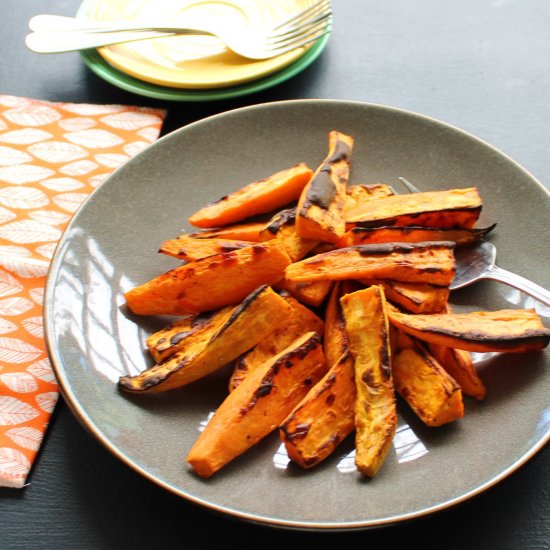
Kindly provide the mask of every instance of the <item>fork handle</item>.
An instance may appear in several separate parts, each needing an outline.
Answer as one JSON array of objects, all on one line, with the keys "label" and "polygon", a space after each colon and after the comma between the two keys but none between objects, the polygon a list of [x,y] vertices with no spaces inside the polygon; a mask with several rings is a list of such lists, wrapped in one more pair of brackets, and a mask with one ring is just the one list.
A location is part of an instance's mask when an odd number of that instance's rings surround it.
[{"label": "fork handle", "polygon": [[161,22],[139,20],[103,21],[96,21],[64,16],[50,15],[38,15],[31,18],[29,22],[29,27],[33,32],[46,33],[67,33],[67,35],[81,33],[118,33],[124,31],[133,31],[146,32],[153,31],[166,33],[199,34],[211,34],[203,25],[200,26],[192,23],[191,28],[186,26],[170,24],[165,21]]},{"label": "fork handle", "polygon": [[99,32],[67,33],[45,32],[35,32],[27,35],[25,39],[26,44],[29,49],[37,53],[57,53],[82,50],[100,47],[119,43],[158,38],[170,37],[176,35],[203,35],[208,33],[202,31],[186,30],[180,29],[177,33],[167,32],[145,31],[128,31],[107,33]]},{"label": "fork handle", "polygon": [[507,270],[496,266],[484,274],[484,277],[490,279],[497,280],[524,292],[541,302],[550,308],[550,291],[523,277]]}]

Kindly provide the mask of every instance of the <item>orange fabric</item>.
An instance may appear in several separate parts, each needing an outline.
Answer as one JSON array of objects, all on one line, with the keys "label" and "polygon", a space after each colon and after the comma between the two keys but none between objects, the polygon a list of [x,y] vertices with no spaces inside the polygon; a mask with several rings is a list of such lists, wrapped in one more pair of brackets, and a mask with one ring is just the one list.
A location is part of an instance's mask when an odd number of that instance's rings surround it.
[{"label": "orange fabric", "polygon": [[46,352],[42,324],[42,300],[48,267],[56,244],[64,228],[83,200],[115,169],[158,137],[166,113],[162,110],[130,106],[54,103],[18,97],[0,95],[0,486],[21,487],[25,485],[58,397],[58,387]]}]

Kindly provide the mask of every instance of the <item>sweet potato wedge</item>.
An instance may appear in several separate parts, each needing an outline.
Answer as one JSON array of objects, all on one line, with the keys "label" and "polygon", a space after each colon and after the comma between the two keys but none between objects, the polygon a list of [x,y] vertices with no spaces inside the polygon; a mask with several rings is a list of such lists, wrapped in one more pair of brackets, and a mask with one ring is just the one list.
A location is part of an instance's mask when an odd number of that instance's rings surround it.
[{"label": "sweet potato wedge", "polygon": [[236,250],[253,245],[253,242],[219,238],[218,237],[206,239],[183,234],[174,239],[166,240],[159,246],[159,252],[173,257],[187,261],[192,261],[213,255]]},{"label": "sweet potato wedge", "polygon": [[367,286],[373,284],[381,285],[384,289],[385,295],[388,301],[399,306],[409,312],[418,314],[439,313],[445,312],[449,297],[450,291],[448,287],[434,285],[426,283],[410,283],[401,281],[385,280],[373,280],[375,281],[362,280],[361,282]]},{"label": "sweet potato wedge", "polygon": [[268,177],[249,184],[206,206],[193,213],[188,219],[189,223],[199,228],[213,228],[236,223],[260,214],[268,213],[285,206],[298,199],[303,189],[311,178],[313,172],[306,164],[302,163],[290,168],[276,172]]},{"label": "sweet potato wedge", "polygon": [[335,449],[354,429],[355,425],[354,414],[356,393],[354,363],[352,356],[349,352],[340,357],[330,369],[328,373],[313,387],[283,422],[279,429],[280,437],[285,446],[289,458],[304,468],[309,468],[317,464],[329,456]]},{"label": "sweet potato wedge", "polygon": [[344,216],[344,209],[346,198],[346,191],[350,168],[350,160],[354,142],[353,138],[333,129],[329,134],[329,147],[328,154],[316,171],[304,189],[299,200],[297,210],[296,225],[299,235],[304,238],[330,242],[335,242],[344,234],[346,227]]},{"label": "sweet potato wedge", "polygon": [[324,332],[324,321],[287,292],[280,294],[291,307],[285,322],[277,326],[251,349],[236,360],[233,372],[229,382],[229,391],[233,391],[253,370],[281,351],[306,332],[316,332],[320,334]]},{"label": "sweet potato wedge", "polygon": [[173,354],[166,360],[134,376],[124,376],[119,379],[119,385],[124,391],[143,393],[159,392],[181,387],[197,380],[224,366],[265,338],[274,328],[285,321],[291,310],[291,305],[269,287],[263,286],[253,292],[240,304],[231,311],[228,317],[215,320],[216,331],[207,338],[198,338],[193,340],[192,344]]},{"label": "sweet potato wedge", "polygon": [[320,242],[310,251],[309,256],[313,256],[319,254],[331,251],[337,248],[336,244],[332,243],[324,242]]},{"label": "sweet potato wedge", "polygon": [[346,221],[350,224],[366,227],[395,226],[416,226],[440,228],[473,228],[481,212],[482,202],[476,187],[461,189],[452,189],[403,195],[395,195],[369,201],[348,211]]},{"label": "sweet potato wedge", "polygon": [[200,477],[207,478],[213,475],[225,465],[259,442],[263,438],[276,429],[289,413],[326,371],[320,336],[316,333],[306,333],[279,354],[266,362],[250,374],[221,404],[187,455],[187,461]]},{"label": "sweet potato wedge", "polygon": [[472,243],[481,240],[496,227],[496,223],[492,225],[484,228],[469,228],[447,229],[414,226],[404,227],[355,227],[344,234],[337,243],[339,247],[347,247],[357,245],[382,243],[397,242],[449,241],[453,242],[458,246]]},{"label": "sweet potato wedge", "polygon": [[251,292],[259,286],[265,284],[270,285],[283,278],[285,269],[290,263],[290,259],[279,243],[274,241],[269,241],[234,251],[210,256],[178,267],[143,284],[128,291],[125,295],[127,305],[133,313],[140,315],[184,315],[218,309],[226,305],[239,303]]},{"label": "sweet potato wedge", "polygon": [[389,327],[384,294],[381,287],[374,286],[345,295],[340,299],[345,321],[351,353],[354,358],[355,377],[357,394],[355,408],[356,446],[356,464],[360,472],[369,477],[374,477],[382,465],[393,440],[397,425],[396,401],[391,370],[391,355],[389,339]]},{"label": "sweet potato wedge", "polygon": [[288,280],[286,277],[276,283],[274,287],[279,290],[283,290],[288,292],[297,299],[305,304],[314,307],[320,307],[329,294],[333,285],[333,281],[327,280],[296,282]]},{"label": "sweet potato wedge", "polygon": [[260,233],[260,241],[267,241],[274,238],[280,241],[292,261],[296,261],[300,260],[320,242],[312,239],[305,239],[298,234],[295,222],[296,220],[296,208],[290,208],[279,212],[269,221]]},{"label": "sweet potato wedge", "polygon": [[428,346],[429,351],[438,362],[457,383],[460,387],[463,394],[474,398],[479,401],[483,400],[486,396],[487,391],[485,385],[476,369],[471,357],[468,351],[467,351],[431,343]]},{"label": "sweet potato wedge", "polygon": [[340,298],[346,294],[359,290],[363,287],[354,281],[337,281],[333,286],[326,304],[325,313],[325,330],[323,342],[324,349],[327,365],[330,367],[340,359],[342,355],[349,352],[349,344],[342,309],[340,302]]},{"label": "sweet potato wedge", "polygon": [[345,293],[342,288],[344,281],[337,281],[332,288],[325,307],[325,328],[323,344],[326,361],[330,369],[343,354],[349,351],[349,347],[345,323],[340,303],[340,299]]},{"label": "sweet potato wedge", "polygon": [[464,408],[461,389],[457,383],[434,358],[421,345],[416,347],[403,349],[394,356],[392,362],[392,372],[395,388],[416,414],[426,425],[434,427],[452,422],[464,416]]},{"label": "sweet potato wedge", "polygon": [[265,227],[265,222],[261,221],[255,221],[253,222],[249,222],[231,225],[225,227],[214,229],[209,229],[189,234],[192,238],[201,239],[218,238],[232,240],[237,240],[253,242],[260,242],[259,233]]},{"label": "sweet potato wedge", "polygon": [[389,185],[381,183],[376,184],[357,184],[348,186],[345,199],[344,212],[344,217],[346,218],[348,212],[357,207],[357,205],[365,202],[371,200],[386,197],[394,194],[394,190]]},{"label": "sweet potato wedge", "polygon": [[453,252],[454,243],[446,242],[425,242],[423,243],[394,243],[366,245],[338,249],[311,257],[289,265],[286,270],[286,278],[294,282],[323,280],[366,279],[389,279],[410,282],[430,283],[447,287],[455,276],[455,264]]},{"label": "sweet potato wedge", "polygon": [[350,281],[336,282],[330,293],[325,312],[325,320],[323,346],[327,365],[330,369],[323,379],[311,390],[283,423],[280,428],[280,436],[285,445],[290,458],[304,468],[312,467],[330,455],[341,441],[355,428],[354,409],[356,391],[355,384],[354,362],[350,354],[346,329],[340,302],[340,297],[360,286]]},{"label": "sweet potato wedge", "polygon": [[520,352],[541,349],[547,346],[550,340],[550,329],[546,329],[537,313],[532,309],[506,309],[495,311],[479,311],[467,313],[453,313],[422,315],[405,314],[392,309],[388,309],[389,321],[400,329],[412,336],[422,341],[474,352]]},{"label": "sweet potato wedge", "polygon": [[186,317],[175,322],[169,325],[149,336],[146,340],[146,344],[149,351],[154,360],[158,363],[162,362],[168,357],[183,348],[196,343],[197,338],[204,338],[208,339],[225,321],[229,316],[233,310],[233,306],[227,306],[218,310]]}]

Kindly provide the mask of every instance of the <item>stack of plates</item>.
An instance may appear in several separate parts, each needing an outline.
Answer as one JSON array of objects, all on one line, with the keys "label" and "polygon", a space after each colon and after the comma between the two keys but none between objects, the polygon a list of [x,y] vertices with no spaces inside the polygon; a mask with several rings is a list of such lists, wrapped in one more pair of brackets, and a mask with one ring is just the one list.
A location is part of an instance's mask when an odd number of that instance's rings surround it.
[{"label": "stack of plates", "polygon": [[[211,36],[173,36],[125,43],[81,52],[84,61],[92,71],[107,81],[125,90],[158,99],[188,101],[201,101],[225,99],[260,91],[285,81],[305,69],[321,54],[329,38],[328,34],[311,44],[272,59],[256,61],[245,59],[228,50],[218,38]],[[224,25],[236,24],[254,26],[282,20],[310,6],[314,0],[275,0],[267,2],[255,0],[85,0],[78,13],[79,17],[95,20],[135,20],[156,21],[160,19],[181,24],[206,17],[220,19]]]}]

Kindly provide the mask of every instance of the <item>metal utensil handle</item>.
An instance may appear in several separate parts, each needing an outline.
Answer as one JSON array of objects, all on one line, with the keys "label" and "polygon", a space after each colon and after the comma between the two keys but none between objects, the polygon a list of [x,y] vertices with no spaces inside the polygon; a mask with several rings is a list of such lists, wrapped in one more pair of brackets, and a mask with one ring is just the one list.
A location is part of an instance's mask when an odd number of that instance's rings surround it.
[{"label": "metal utensil handle", "polygon": [[486,278],[493,279],[504,283],[523,291],[546,305],[546,306],[550,307],[550,291],[549,291],[524,277],[496,266],[494,268],[488,271],[485,275]]},{"label": "metal utensil handle", "polygon": [[[59,53],[100,47],[118,43],[173,36],[173,33],[163,33],[151,31],[141,32],[130,32],[104,33],[94,33],[90,32],[79,34],[72,34],[41,32],[28,34],[25,40],[28,48],[37,53]],[[188,34],[197,34],[194,30]]]},{"label": "metal utensil handle", "polygon": [[125,31],[134,31],[138,32],[147,31],[165,32],[187,34],[193,33],[206,34],[210,34],[207,29],[189,29],[182,25],[175,25],[168,22],[142,21],[101,21],[85,20],[61,16],[39,15],[32,18],[29,22],[29,27],[33,32],[46,33],[66,33],[67,35],[81,33],[117,33]]}]

